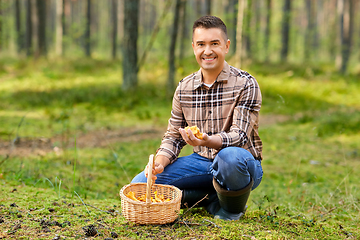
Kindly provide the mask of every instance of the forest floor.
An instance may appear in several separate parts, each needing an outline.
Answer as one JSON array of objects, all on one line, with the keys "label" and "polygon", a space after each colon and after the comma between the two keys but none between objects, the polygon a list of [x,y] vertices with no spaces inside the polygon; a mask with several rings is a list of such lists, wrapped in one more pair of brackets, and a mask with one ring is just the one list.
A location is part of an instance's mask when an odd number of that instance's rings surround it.
[{"label": "forest floor", "polygon": [[[108,147],[109,144],[123,142],[138,142],[146,139],[161,138],[166,127],[136,128],[106,129],[92,131],[80,134],[75,141],[78,148],[90,148],[95,147],[97,148]],[[13,156],[22,157],[33,155],[38,155],[43,156],[51,152],[59,153],[62,150],[58,147],[54,146],[55,142],[64,142],[64,136],[54,136],[50,138],[24,137],[5,140],[0,138],[0,156],[7,157]],[[265,126],[283,122],[289,119],[289,117],[284,115],[266,115],[260,117],[260,126]],[[65,147],[74,146],[74,140],[68,140]]]}]

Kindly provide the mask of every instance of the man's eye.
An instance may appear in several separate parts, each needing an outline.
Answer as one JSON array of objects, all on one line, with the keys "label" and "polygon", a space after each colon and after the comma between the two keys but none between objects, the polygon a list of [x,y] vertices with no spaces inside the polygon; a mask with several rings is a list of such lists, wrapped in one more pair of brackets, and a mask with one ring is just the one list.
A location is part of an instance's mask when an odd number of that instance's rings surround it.
[{"label": "man's eye", "polygon": [[214,41],[213,45],[219,45],[219,43],[215,42]]},{"label": "man's eye", "polygon": [[198,46],[204,46],[204,44],[203,43],[199,43]]}]

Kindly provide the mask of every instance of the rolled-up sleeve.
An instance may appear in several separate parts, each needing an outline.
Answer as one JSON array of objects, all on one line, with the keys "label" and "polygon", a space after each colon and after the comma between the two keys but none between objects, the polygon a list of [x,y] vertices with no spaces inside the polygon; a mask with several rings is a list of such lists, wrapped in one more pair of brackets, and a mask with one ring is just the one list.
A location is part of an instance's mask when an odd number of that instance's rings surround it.
[{"label": "rolled-up sleeve", "polygon": [[176,90],[173,98],[171,116],[168,122],[167,130],[162,139],[161,145],[157,151],[157,155],[163,155],[170,159],[171,164],[176,160],[181,150],[186,144],[186,143],[181,136],[180,131],[179,133],[179,128],[183,128],[186,126],[186,122],[184,118],[180,104],[179,97],[180,86],[178,86]]},{"label": "rolled-up sleeve", "polygon": [[255,125],[257,125],[259,111],[260,111],[262,101],[261,94],[258,84],[251,75],[247,80],[245,86],[238,92],[237,101],[233,104],[234,111],[233,109],[232,123],[229,122],[229,126],[224,126],[225,129],[229,129],[229,131],[221,131],[218,135],[222,140],[222,149],[231,146],[244,147],[248,142],[254,130]]}]

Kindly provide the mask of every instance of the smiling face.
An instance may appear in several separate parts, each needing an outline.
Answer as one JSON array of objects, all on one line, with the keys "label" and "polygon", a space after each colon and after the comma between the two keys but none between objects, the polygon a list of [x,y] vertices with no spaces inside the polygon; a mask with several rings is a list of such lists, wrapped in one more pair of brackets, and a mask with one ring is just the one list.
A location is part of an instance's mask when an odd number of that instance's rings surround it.
[{"label": "smiling face", "polygon": [[194,30],[193,35],[193,41],[192,45],[195,57],[202,70],[202,72],[207,74],[216,75],[215,78],[216,78],[223,68],[225,59],[225,55],[229,52],[230,40],[226,39],[225,35],[220,28],[205,28],[199,27]]}]

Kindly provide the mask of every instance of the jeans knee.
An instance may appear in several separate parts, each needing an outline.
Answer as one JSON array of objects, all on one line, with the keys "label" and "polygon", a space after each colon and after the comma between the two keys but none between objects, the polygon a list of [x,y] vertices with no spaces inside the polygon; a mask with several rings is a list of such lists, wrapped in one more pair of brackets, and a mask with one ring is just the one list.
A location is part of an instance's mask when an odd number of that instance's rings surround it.
[{"label": "jeans knee", "polygon": [[241,169],[242,170],[246,170],[247,168],[247,160],[251,159],[252,161],[253,157],[250,152],[242,148],[236,147],[228,147],[223,149],[218,153],[218,157],[221,162],[231,168],[231,166],[234,171]]},{"label": "jeans knee", "polygon": [[145,176],[144,172],[141,172],[132,179],[131,183],[145,183],[147,182],[147,178]]},{"label": "jeans knee", "polygon": [[251,153],[245,149],[237,147],[228,147],[220,151],[214,160],[211,171],[213,175],[221,185],[230,189],[240,189],[248,184],[250,180],[250,177],[254,178],[255,182],[258,177],[256,172],[258,169],[253,164],[258,161],[254,159]]}]

